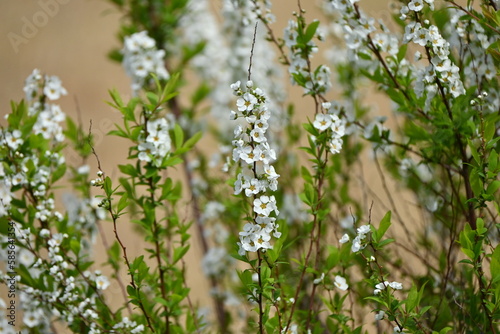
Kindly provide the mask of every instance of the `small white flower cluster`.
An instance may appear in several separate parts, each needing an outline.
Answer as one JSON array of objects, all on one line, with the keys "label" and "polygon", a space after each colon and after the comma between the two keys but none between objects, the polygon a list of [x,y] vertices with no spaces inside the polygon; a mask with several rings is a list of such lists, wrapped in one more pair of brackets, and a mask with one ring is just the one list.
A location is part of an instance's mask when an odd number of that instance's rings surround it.
[{"label": "small white flower cluster", "polygon": [[201,263],[203,272],[207,276],[211,276],[215,277],[219,276],[225,272],[232,262],[232,258],[228,254],[226,248],[222,247],[211,247],[208,251],[204,256]]},{"label": "small white flower cluster", "polygon": [[[351,247],[351,251],[353,252],[357,252],[365,248],[367,244],[363,244],[363,240],[365,239],[367,234],[371,232],[370,226],[368,225],[363,225],[357,228],[357,234],[355,238],[353,239]],[[348,234],[344,234],[340,240],[338,241],[342,244],[349,242],[350,239]]]},{"label": "small white flower cluster", "polygon": [[[39,201],[37,208],[36,219],[48,220],[48,218],[55,217],[61,221],[62,215],[58,212],[54,210],[53,199],[43,199],[46,195],[46,191],[50,186],[50,182],[51,170],[65,163],[64,158],[61,153],[47,151],[42,159],[35,155],[30,155],[26,157],[22,153],[14,155],[18,160],[14,170],[9,173],[0,164],[0,193],[3,202],[0,205],[0,216],[6,215],[14,195],[13,190],[17,190],[20,186],[29,186],[32,190],[34,195]],[[35,170],[34,174],[30,174],[30,179],[27,178],[27,175],[30,170]]]},{"label": "small white flower cluster", "polygon": [[[447,88],[447,92],[454,97],[465,94],[465,90],[459,74],[460,69],[449,59],[450,51],[450,43],[443,38],[437,26],[431,25],[428,21],[424,21],[424,26],[420,22],[412,21],[407,24],[405,28],[404,41],[407,43],[411,41],[421,46],[428,48],[431,53],[432,58],[429,60],[431,64],[417,74],[417,80],[415,90],[418,97],[422,96],[425,90],[427,93],[427,100],[432,99],[436,94],[438,87],[436,83],[436,78]],[[423,0],[412,0],[409,4],[401,9],[402,16],[404,17],[411,11],[417,13],[423,8],[424,4]],[[433,0],[425,0],[425,1],[433,9]]]},{"label": "small white flower cluster", "polygon": [[293,84],[296,84],[297,82],[293,75],[298,75],[305,79],[305,83],[304,92],[307,94],[311,92],[318,93],[326,93],[331,87],[331,71],[329,67],[325,65],[321,65],[311,73],[308,60],[313,56],[311,55],[319,50],[313,40],[311,40],[306,44],[310,51],[307,55],[302,49],[298,47],[298,22],[291,19],[284,31],[284,38],[285,44],[290,50],[290,56],[291,62],[288,71],[292,75],[291,80]]},{"label": "small white flower cluster", "polygon": [[[79,279],[75,276],[70,276],[68,270],[69,264],[65,259],[66,253],[60,249],[64,239],[68,238],[68,234],[57,233],[53,234],[47,229],[40,230],[39,237],[46,240],[48,248],[48,257],[46,261],[40,258],[34,263],[34,256],[28,252],[34,240],[34,236],[29,229],[21,229],[17,226],[17,240],[27,248],[22,250],[27,255],[24,263],[32,278],[41,279],[41,275],[50,276],[52,287],[44,291],[29,287],[19,291],[24,314],[23,321],[25,325],[31,328],[49,328],[51,316],[52,315],[65,321],[69,324],[83,319],[86,323],[90,324],[91,332],[96,334],[100,332],[95,321],[98,317],[95,301],[95,294],[85,299],[81,296],[82,288],[88,289],[87,281]],[[94,279],[97,289],[105,289],[109,284],[107,278],[96,271],[95,276],[86,271],[84,275],[87,280]],[[67,305],[62,313],[55,308],[49,308],[49,305],[62,304]]]},{"label": "small white flower cluster", "polygon": [[2,199],[0,202],[0,218],[8,214],[8,210],[10,209],[10,205],[14,195],[11,190],[12,184],[11,178],[6,176],[4,169],[3,164],[0,164],[0,198]]},{"label": "small white flower cluster", "polygon": [[52,198],[42,199],[36,206],[37,211],[35,214],[35,219],[39,219],[41,221],[47,221],[49,218],[54,217],[59,221],[62,221],[64,217],[63,216],[60,212],[56,211],[54,211],[55,207],[54,199]]},{"label": "small white flower cluster", "polygon": [[[48,150],[40,155],[36,150],[32,152],[23,147],[24,139],[20,129],[0,129],[0,143],[10,151],[10,156],[17,161],[11,165],[9,170],[5,170],[3,165],[0,165],[0,194],[3,200],[0,206],[0,216],[6,215],[13,196],[12,189],[29,185],[35,198],[43,198],[46,194],[46,190],[50,187],[51,177],[51,172],[65,163],[64,156],[59,152],[52,152]],[[63,130],[59,123],[65,120],[65,116],[58,105],[50,104],[47,100],[54,100],[68,93],[61,85],[61,81],[56,76],[42,76],[36,68],[27,79],[24,89],[29,106],[29,114],[37,117],[32,129],[33,133],[42,135],[44,139],[53,140],[57,144],[64,140]],[[59,213],[49,213],[44,206],[39,210],[37,219],[55,215],[62,217]]]},{"label": "small white flower cluster", "polygon": [[121,322],[120,322],[113,326],[113,329],[125,329],[130,330],[130,333],[133,334],[143,333],[144,329],[145,329],[143,324],[139,325],[134,321],[130,321],[129,317],[124,317]]},{"label": "small white flower cluster", "polygon": [[388,287],[389,287],[395,290],[399,290],[403,289],[403,287],[402,283],[397,282],[393,281],[395,282],[384,281],[375,285],[374,294],[377,295],[383,290],[384,290]]},{"label": "small white flower cluster", "polygon": [[33,128],[34,134],[41,134],[46,139],[52,138],[58,142],[62,142],[64,139],[63,129],[59,124],[64,121],[66,116],[62,111],[59,105],[51,104],[46,102],[46,98],[52,101],[59,99],[63,95],[67,95],[67,91],[62,85],[61,80],[56,76],[43,76],[37,68],[26,79],[24,90],[26,94],[26,98],[29,103],[29,114],[32,115],[38,114],[37,120]]},{"label": "small white flower cluster", "polygon": [[123,65],[127,74],[132,78],[132,89],[136,94],[141,89],[145,82],[146,77],[152,73],[161,79],[169,79],[169,74],[164,64],[165,50],[157,50],[155,40],[151,38],[147,35],[147,31],[143,31],[124,38],[124,47],[121,52],[124,54]]},{"label": "small white flower cluster", "polygon": [[[463,13],[459,10],[454,10],[448,23],[446,29],[450,36],[448,39],[452,48],[461,53],[464,77],[464,84],[477,85],[481,86],[489,92],[488,96],[484,96],[486,100],[483,106],[483,111],[496,112],[500,107],[500,95],[496,87],[487,88],[488,85],[482,84],[493,79],[494,79],[497,73],[492,55],[486,51],[492,43],[496,42],[497,38],[496,33],[489,37],[480,23],[475,20],[462,20]],[[462,48],[463,40],[467,40],[467,48]]]},{"label": "small white flower cluster", "polygon": [[[344,40],[351,56],[357,61],[358,57],[357,53],[362,51],[369,34],[375,31],[375,20],[372,18],[365,17],[360,9],[356,10],[353,4],[359,1],[355,0],[330,0],[330,4],[338,13],[341,17],[339,24],[341,25],[344,35]],[[390,42],[391,42],[387,37],[379,37]]]},{"label": "small white flower cluster", "polygon": [[434,0],[411,0],[406,6],[402,6],[401,11],[400,9],[401,16],[399,17],[403,20],[406,19],[409,12],[411,11],[415,12],[419,12],[424,8],[424,4],[427,3],[427,4],[431,10],[434,10]]},{"label": "small white flower cluster", "polygon": [[138,159],[145,162],[152,162],[155,166],[159,167],[166,156],[171,150],[171,139],[169,133],[169,124],[166,118],[162,117],[152,120],[148,120],[146,128],[147,129],[146,133],[143,132],[139,139],[138,152],[139,150]]},{"label": "small white flower cluster", "polygon": [[103,178],[104,174],[100,169],[97,173],[96,171],[97,177],[98,178],[90,180],[90,185],[93,186],[98,187],[102,186],[104,181]]},{"label": "small white flower cluster", "polygon": [[63,95],[67,95],[66,88],[62,87],[62,83],[60,79],[56,76],[43,76],[38,69],[34,69],[32,73],[27,78],[23,89],[26,95],[27,102],[31,102],[40,96],[40,89],[42,89],[43,95],[47,97],[50,100],[55,100],[59,99]]},{"label": "small white flower cluster", "polygon": [[279,213],[275,197],[266,193],[270,190],[274,192],[277,188],[279,175],[271,164],[276,160],[276,154],[267,141],[265,133],[269,126],[268,121],[270,117],[270,113],[266,105],[266,98],[263,91],[259,88],[254,88],[252,80],[247,82],[245,91],[240,87],[241,83],[239,81],[231,85],[235,95],[239,97],[237,101],[238,111],[231,111],[231,119],[245,119],[245,124],[237,126],[234,132],[235,138],[233,142],[233,161],[241,165],[242,170],[238,175],[235,184],[235,195],[244,192],[246,196],[253,198],[253,211],[255,215],[254,222],[246,224],[240,233],[239,254],[244,255],[248,251],[253,252],[273,248],[270,243],[271,233],[277,238],[281,236],[276,223],[276,218],[271,216],[273,212],[277,217]]},{"label": "small white flower cluster", "polygon": [[89,198],[79,198],[73,194],[68,193],[63,195],[62,199],[68,218],[68,226],[77,226],[78,229],[86,232],[85,234],[93,242],[97,233],[96,224],[97,220],[104,220],[106,216],[106,210],[97,206],[101,201],[100,199],[95,197]]},{"label": "small white flower cluster", "polygon": [[[327,131],[330,133],[328,145],[329,149],[332,154],[336,154],[341,151],[343,142],[342,138],[345,134],[345,121],[340,119],[333,111],[331,108],[331,103],[327,102],[322,104],[323,108],[327,110],[327,114],[320,113],[316,114],[315,119],[313,123],[314,128],[321,132]],[[317,138],[313,138],[314,141]]]}]

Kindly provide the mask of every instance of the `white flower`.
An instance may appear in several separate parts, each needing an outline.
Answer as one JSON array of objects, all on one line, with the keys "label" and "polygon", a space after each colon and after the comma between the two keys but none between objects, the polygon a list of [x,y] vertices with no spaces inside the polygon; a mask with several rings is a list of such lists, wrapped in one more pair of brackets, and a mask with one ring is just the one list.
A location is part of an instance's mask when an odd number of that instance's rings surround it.
[{"label": "white flower", "polygon": [[323,280],[325,276],[325,275],[323,272],[320,277],[313,280],[313,284],[320,284]]},{"label": "white flower", "polygon": [[23,324],[30,328],[34,328],[35,326],[39,325],[41,321],[44,317],[43,311],[41,309],[37,309],[37,310],[25,312],[23,316]]},{"label": "white flower", "polygon": [[342,139],[338,138],[332,138],[328,143],[329,148],[331,153],[334,154],[336,154],[340,152],[341,151],[343,142]]},{"label": "white flower", "polygon": [[357,233],[360,235],[364,235],[370,232],[371,230],[369,225],[363,225],[357,228]]},{"label": "white flower", "polygon": [[246,92],[242,97],[237,100],[237,104],[238,110],[243,112],[246,111],[252,111],[254,107],[254,105],[258,102],[256,97],[250,93]]},{"label": "white flower", "polygon": [[161,79],[169,79],[169,74],[165,67],[163,60],[166,51],[156,49],[155,41],[147,35],[147,31],[143,31],[124,38],[124,47],[121,52],[124,54],[123,65],[127,74],[132,78],[132,87],[135,93],[141,88],[144,83],[145,79],[149,73],[154,73]]},{"label": "white flower", "polygon": [[230,88],[235,91],[238,91],[240,88],[241,82],[239,81],[236,82],[230,85]]},{"label": "white flower", "polygon": [[379,311],[379,312],[375,314],[375,320],[380,321],[378,320],[383,320],[385,315],[385,312],[382,310]]},{"label": "white flower", "polygon": [[423,0],[413,0],[408,3],[408,8],[413,11],[417,12],[422,10],[423,8]]},{"label": "white flower", "polygon": [[365,245],[362,244],[362,239],[359,234],[358,236],[356,236],[352,243],[351,250],[351,251],[355,253],[356,252],[360,251],[360,250],[364,249]]},{"label": "white flower", "polygon": [[155,155],[156,153],[156,149],[153,143],[146,142],[144,143],[139,144],[138,148],[139,152],[138,156],[139,160],[147,162],[151,162],[151,155]]},{"label": "white flower", "polygon": [[404,288],[403,287],[402,283],[396,282],[390,282],[388,285],[392,288],[396,290],[400,290]]},{"label": "white flower", "polygon": [[313,123],[313,126],[321,132],[324,131],[330,127],[332,123],[332,119],[331,119],[330,115],[322,114],[317,114]]},{"label": "white flower", "polygon": [[77,169],[77,173],[81,175],[88,175],[90,171],[90,166],[86,164],[81,166]]},{"label": "white flower", "polygon": [[255,142],[259,143],[266,142],[267,140],[264,134],[264,131],[257,127],[250,132],[250,135]]},{"label": "white flower", "polygon": [[102,275],[100,275],[95,278],[96,287],[101,290],[105,290],[108,286],[109,288],[110,283],[107,277]]},{"label": "white flower", "polygon": [[142,333],[144,330],[144,324],[143,326],[142,324],[138,326],[132,330],[131,331],[132,334]]},{"label": "white flower", "polygon": [[350,239],[348,234],[344,234],[340,240],[339,239],[339,243],[343,244],[348,242]]},{"label": "white flower", "polygon": [[346,290],[348,289],[348,284],[346,283],[346,279],[338,275],[335,278],[335,280],[334,285],[341,290],[345,291]]},{"label": "white flower", "polygon": [[4,136],[5,138],[5,142],[11,149],[15,150],[23,143],[23,139],[21,137],[21,131],[20,131],[16,129],[12,133],[10,132],[6,132]]},{"label": "white flower", "polygon": [[62,88],[62,83],[60,79],[56,76],[46,76],[46,79],[43,91],[44,95],[46,95],[50,100],[54,100],[59,99],[61,95],[67,95],[67,91],[63,86]]},{"label": "white flower", "polygon": [[272,211],[277,211],[277,209],[276,205],[275,198],[274,196],[268,196],[264,195],[257,198],[255,199],[253,205],[254,203],[254,211],[255,213],[260,214],[264,216],[269,216]]},{"label": "white flower", "polygon": [[281,333],[284,334],[297,334],[298,332],[298,325],[296,324],[291,324],[289,328],[288,329],[284,328]]}]

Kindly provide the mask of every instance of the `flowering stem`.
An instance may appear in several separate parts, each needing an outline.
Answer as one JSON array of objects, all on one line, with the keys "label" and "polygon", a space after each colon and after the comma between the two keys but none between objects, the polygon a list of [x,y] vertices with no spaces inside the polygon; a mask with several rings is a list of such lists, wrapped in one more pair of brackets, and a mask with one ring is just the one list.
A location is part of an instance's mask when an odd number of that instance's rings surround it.
[{"label": "flowering stem", "polygon": [[[165,273],[162,262],[160,254],[159,229],[158,223],[155,215],[153,222],[153,235],[155,247],[155,256],[157,263],[159,272],[160,284],[160,290],[163,298],[166,302],[167,298],[165,288],[165,283],[164,279]],[[154,195],[156,188],[151,176],[148,180],[150,195],[150,199],[153,206],[157,202]],[[166,333],[170,333],[170,326],[169,311],[167,305],[162,305],[165,313],[166,329]]]},{"label": "flowering stem", "polygon": [[140,287],[137,286],[134,277],[126,251],[126,247],[121,240],[117,231],[117,226],[116,224],[117,220],[117,216],[113,212],[110,204],[108,210],[111,216],[113,223],[113,231],[116,239],[121,247],[123,256],[131,278],[130,284],[138,293],[138,299],[139,307],[144,315],[147,321],[147,325],[153,333],[156,333],[151,323],[150,317],[147,312],[141,298],[140,291]]},{"label": "flowering stem", "polygon": [[[125,301],[129,315],[132,315],[132,310],[130,304],[129,302],[128,304],[128,299],[125,286],[124,285],[123,281],[121,278],[118,270],[115,270],[114,274],[115,274],[116,279],[120,288],[120,290]],[[102,224],[98,221],[97,220],[96,224],[98,227],[102,242],[105,249],[110,249],[109,242],[108,244],[107,239],[102,228]]]},{"label": "flowering stem", "polygon": [[[202,220],[200,207],[198,197],[194,192],[193,176],[186,159],[182,159],[184,160],[183,166],[187,181],[190,186],[191,194],[191,200],[193,211],[194,216],[198,233],[198,237],[201,243],[202,251],[204,255],[208,253],[208,244],[205,235],[206,235],[204,226]],[[224,307],[223,300],[215,294],[213,294],[212,299],[216,313],[219,326],[221,333],[227,333],[227,327],[226,312]],[[212,291],[217,291],[218,287],[218,282],[214,276],[210,276],[209,280]]]},{"label": "flowering stem", "polygon": [[[485,25],[497,34],[500,35],[500,30],[492,26],[487,22],[484,20],[482,20],[476,15],[472,12],[468,10],[462,6],[458,4],[454,1],[449,0],[445,0],[450,3],[457,8],[461,10],[465,13],[473,18],[478,22]],[[493,4],[493,6],[495,9],[496,10],[495,6]]]},{"label": "flowering stem", "polygon": [[257,251],[258,261],[258,265],[257,270],[259,287],[258,294],[259,315],[259,333],[262,334],[264,333],[263,322],[264,313],[263,310],[263,305],[262,280],[261,274],[262,258],[261,251],[259,250]]}]

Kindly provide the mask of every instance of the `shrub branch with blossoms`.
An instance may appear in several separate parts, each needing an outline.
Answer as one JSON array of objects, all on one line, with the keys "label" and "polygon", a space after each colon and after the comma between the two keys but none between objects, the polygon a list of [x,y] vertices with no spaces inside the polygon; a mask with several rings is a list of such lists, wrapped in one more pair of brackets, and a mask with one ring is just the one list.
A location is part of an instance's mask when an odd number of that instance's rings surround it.
[{"label": "shrub branch with blossoms", "polygon": [[[55,102],[68,94],[60,78],[35,70],[26,78],[24,101],[14,102],[0,129],[0,260],[0,282],[16,289],[18,322],[9,319],[10,300],[0,299],[0,333],[262,333],[496,333],[500,331],[499,163],[500,113],[499,72],[499,1],[456,1],[410,0],[391,2],[389,21],[378,20],[363,11],[363,0],[322,0],[320,17],[310,18],[311,3],[298,1],[283,32],[276,29],[271,1],[222,0],[222,6],[211,6],[210,0],[164,1],[109,0],[124,16],[119,34],[123,47],[110,52],[110,58],[121,63],[131,80],[132,99],[124,100],[118,91],[110,90],[110,105],[122,114],[122,120],[109,135],[120,137],[128,148],[114,177],[100,166],[106,158],[93,143],[92,127],[73,121]],[[208,302],[193,293],[188,271],[199,264],[209,287]],[[373,88],[390,103],[390,110],[379,111],[366,94]],[[134,224],[134,238],[141,242],[138,252],[133,252],[125,236]],[[105,254],[93,254],[96,241],[104,243]],[[68,149],[77,153],[81,160],[64,159]],[[217,142],[217,147],[202,146],[200,142]],[[299,98],[308,107],[295,108]],[[56,188],[69,190],[62,196]],[[119,293],[110,295],[109,286]]]}]

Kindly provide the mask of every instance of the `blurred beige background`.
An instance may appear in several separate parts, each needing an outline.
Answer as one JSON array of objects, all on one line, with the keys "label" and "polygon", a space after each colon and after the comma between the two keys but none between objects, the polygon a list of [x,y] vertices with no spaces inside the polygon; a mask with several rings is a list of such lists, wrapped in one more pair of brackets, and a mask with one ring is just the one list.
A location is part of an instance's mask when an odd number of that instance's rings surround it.
[{"label": "blurred beige background", "polygon": [[[117,171],[117,164],[124,160],[128,149],[115,138],[104,138],[104,134],[111,130],[114,122],[121,123],[119,114],[105,103],[109,99],[107,91],[112,88],[116,88],[126,100],[130,93],[130,81],[119,64],[107,60],[107,53],[114,47],[120,46],[116,37],[121,15],[109,4],[103,0],[0,0],[0,77],[2,81],[0,92],[0,124],[4,125],[3,116],[10,111],[10,100],[19,101],[24,97],[23,87],[25,78],[36,68],[47,74],[59,76],[69,94],[58,101],[66,113],[76,119],[77,109],[80,109],[82,122],[87,129],[91,119],[96,142],[96,150],[101,157],[103,168],[108,174]],[[189,274],[188,286],[192,287],[192,298],[208,305],[208,286],[205,281],[193,284],[193,278],[202,277],[198,262],[201,255],[200,250],[195,248],[190,251],[188,260]],[[273,1],[274,11],[278,19],[276,32],[280,35],[292,11],[297,10],[296,1],[290,0]],[[388,18],[387,1],[361,1],[361,6],[373,15]],[[141,245],[131,238],[126,238],[125,241],[131,254],[138,253]],[[311,101],[300,99],[300,90],[293,90],[299,98],[297,110],[306,110]],[[369,167],[365,178],[377,180],[372,187],[380,189],[379,179],[369,177],[374,171]],[[43,8],[44,3],[55,3],[48,12],[54,15],[43,15],[47,10]],[[109,235],[108,239],[112,240],[111,225],[104,222],[103,226]],[[116,287],[111,286],[111,295],[122,300]],[[89,163],[94,174],[97,170],[95,160],[90,160]],[[311,9],[307,16],[312,20],[318,13]],[[303,6],[311,8],[313,1],[303,1]],[[102,245],[98,240],[96,252],[102,252]],[[385,212],[384,206],[377,208],[380,213]],[[122,234],[130,236],[129,230],[125,230]],[[197,237],[193,232],[193,240],[196,244]],[[219,1],[214,0],[214,8],[218,5]],[[385,102],[380,109],[388,106]]]}]

